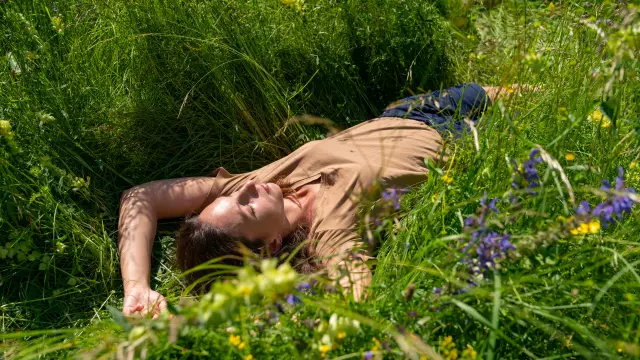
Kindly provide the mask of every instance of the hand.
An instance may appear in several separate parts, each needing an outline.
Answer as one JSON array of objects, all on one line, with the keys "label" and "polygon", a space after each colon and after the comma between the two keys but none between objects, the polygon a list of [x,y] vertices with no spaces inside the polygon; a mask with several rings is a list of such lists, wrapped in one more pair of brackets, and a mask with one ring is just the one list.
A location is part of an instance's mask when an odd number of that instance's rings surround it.
[{"label": "hand", "polygon": [[167,310],[167,303],[164,297],[157,292],[150,289],[150,288],[143,286],[139,286],[131,289],[125,290],[125,294],[123,304],[123,312],[125,316],[141,316],[143,317],[152,312],[154,319],[159,317],[159,314]]}]

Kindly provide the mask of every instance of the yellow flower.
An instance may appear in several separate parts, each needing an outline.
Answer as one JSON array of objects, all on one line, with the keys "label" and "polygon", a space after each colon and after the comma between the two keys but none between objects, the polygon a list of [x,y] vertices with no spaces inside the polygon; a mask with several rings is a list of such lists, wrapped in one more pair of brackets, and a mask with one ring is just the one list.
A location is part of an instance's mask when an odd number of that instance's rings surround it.
[{"label": "yellow flower", "polygon": [[452,183],[453,179],[452,177],[447,174],[446,174],[442,176],[442,181],[443,179],[444,183],[448,184]]},{"label": "yellow flower", "polygon": [[440,347],[445,348],[455,347],[455,342],[454,344],[452,336],[446,336],[440,344]]},{"label": "yellow flower", "polygon": [[14,135],[13,134],[10,122],[6,120],[0,120],[0,136],[12,137]]},{"label": "yellow flower", "polygon": [[446,350],[442,353],[445,355],[445,360],[455,360],[458,358],[458,354],[456,349],[455,348],[451,350]]},{"label": "yellow flower", "polygon": [[477,352],[475,351],[471,345],[467,344],[467,348],[462,352],[462,358],[465,359],[471,360],[475,360],[477,356]]},{"label": "yellow flower", "polygon": [[246,342],[241,342],[241,343],[237,345],[237,347],[239,350],[243,350],[244,349],[246,344],[244,343]]},{"label": "yellow flower", "polygon": [[568,161],[572,161],[575,160],[575,155],[573,153],[569,152],[568,151],[565,155],[565,159]]},{"label": "yellow flower", "polygon": [[548,7],[548,11],[549,9],[550,11],[555,9],[555,4],[554,6],[553,2],[550,2]]},{"label": "yellow flower", "polygon": [[254,360],[254,358],[252,354],[250,354],[246,355],[243,359],[244,360]]},{"label": "yellow flower", "polygon": [[331,349],[330,345],[324,344],[320,346],[320,348],[321,356],[324,357]]},{"label": "yellow flower", "polygon": [[636,169],[634,168],[639,167],[638,163],[634,161],[632,161],[629,166],[630,169]]},{"label": "yellow flower", "polygon": [[343,331],[339,331],[341,332],[338,332],[336,336],[338,340],[339,339],[342,339],[346,337],[346,333]]},{"label": "yellow flower", "polygon": [[597,108],[589,114],[588,119],[593,122],[599,124],[603,127],[607,127],[611,126],[611,123],[608,117],[598,108]]},{"label": "yellow flower", "polygon": [[589,234],[593,234],[597,233],[600,229],[600,225],[599,220],[595,219],[587,223],[582,223],[577,227],[569,230],[572,235]]},{"label": "yellow flower", "polygon": [[374,352],[378,351],[381,345],[378,339],[374,337],[373,339],[374,345],[371,350]]},{"label": "yellow flower", "polygon": [[235,347],[239,346],[241,342],[241,340],[240,336],[231,334],[229,337],[229,342]]}]

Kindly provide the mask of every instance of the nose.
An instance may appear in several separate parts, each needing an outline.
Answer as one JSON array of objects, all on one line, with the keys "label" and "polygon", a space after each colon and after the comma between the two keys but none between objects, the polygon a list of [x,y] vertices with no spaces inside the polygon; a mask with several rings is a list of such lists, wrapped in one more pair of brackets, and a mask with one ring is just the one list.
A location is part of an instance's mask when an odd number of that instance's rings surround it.
[{"label": "nose", "polygon": [[245,193],[251,195],[257,195],[257,190],[255,182],[252,180],[248,180],[242,188],[242,191],[240,192]]}]

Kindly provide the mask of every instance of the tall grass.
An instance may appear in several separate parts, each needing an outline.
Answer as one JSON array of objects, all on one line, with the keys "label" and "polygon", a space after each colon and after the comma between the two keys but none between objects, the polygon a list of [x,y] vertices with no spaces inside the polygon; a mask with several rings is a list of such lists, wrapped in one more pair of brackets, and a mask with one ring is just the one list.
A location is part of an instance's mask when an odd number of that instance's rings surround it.
[{"label": "tall grass", "polygon": [[106,304],[116,305],[120,295],[108,295],[120,287],[115,245],[119,193],[130,186],[154,179],[205,174],[220,165],[233,172],[248,171],[283,156],[313,135],[293,125],[283,129],[284,122],[294,115],[310,113],[343,124],[373,116],[390,100],[402,94],[405,87],[436,87],[452,78],[451,36],[436,4],[420,1],[403,1],[384,20],[373,16],[389,6],[384,2],[306,2],[304,9],[274,1],[223,2],[66,2],[56,5],[38,0],[2,4],[3,48],[0,119],[9,120],[15,137],[2,139],[1,186],[3,196],[0,235],[5,253],[2,264],[3,331],[81,325],[98,316]]},{"label": "tall grass", "polygon": [[[612,226],[589,235],[561,234],[580,201],[601,202],[600,179],[615,179],[618,165],[625,167],[627,186],[640,188],[638,74],[638,17],[623,4],[509,1],[492,8],[452,2],[397,1],[305,1],[286,6],[277,1],[213,2],[70,3],[56,7],[37,1],[5,4],[0,12],[6,61],[0,82],[0,119],[10,120],[12,134],[0,138],[1,240],[1,311],[6,356],[28,357],[48,353],[56,356],[133,354],[154,357],[315,357],[362,358],[368,350],[374,356],[397,357],[430,356],[482,358],[640,357],[640,319],[638,315],[638,210]],[[233,171],[249,170],[283,155],[305,141],[321,135],[320,129],[282,128],[291,116],[308,113],[325,117],[345,126],[376,115],[388,102],[410,91],[439,88],[461,80],[494,85],[529,84],[536,88],[494,105],[479,123],[477,144],[470,135],[448,143],[452,153],[445,168],[432,170],[429,181],[405,197],[403,209],[373,233],[379,243],[371,297],[357,304],[318,286],[314,295],[300,295],[306,304],[278,309],[268,302],[248,307],[238,306],[225,321],[207,320],[208,299],[197,305],[182,304],[172,311],[183,322],[177,335],[168,329],[177,321],[134,321],[137,331],[115,314],[113,323],[106,306],[119,307],[121,295],[115,247],[118,195],[126,187],[152,179],[203,174],[218,165]],[[461,245],[470,237],[462,221],[475,212],[484,193],[499,200],[491,225],[509,234],[517,249],[499,270],[489,271],[470,287]],[[160,227],[153,286],[175,301],[182,287],[171,265],[173,222]],[[513,192],[511,158],[521,163],[538,146],[559,162],[540,164],[541,184],[534,196],[526,191]],[[322,349],[323,325],[332,313],[361,321],[361,329],[333,339],[336,348]],[[593,115],[596,108],[603,108],[609,127]],[[227,331],[240,336],[245,346],[234,346]],[[71,336],[60,329],[90,325]],[[571,182],[570,187],[561,180],[563,172]],[[443,181],[438,170],[454,180]],[[27,330],[48,329],[44,334]]]}]

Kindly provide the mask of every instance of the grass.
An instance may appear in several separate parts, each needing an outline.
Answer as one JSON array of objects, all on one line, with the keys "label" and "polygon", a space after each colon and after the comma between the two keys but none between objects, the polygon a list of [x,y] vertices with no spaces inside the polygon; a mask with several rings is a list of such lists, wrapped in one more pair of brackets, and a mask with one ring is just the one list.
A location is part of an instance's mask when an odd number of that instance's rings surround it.
[{"label": "grass", "polygon": [[[499,358],[631,358],[640,356],[638,249],[639,214],[637,209],[612,226],[587,235],[571,235],[572,220],[578,201],[601,202],[608,195],[598,190],[602,179],[614,180],[619,165],[625,167],[626,186],[640,188],[639,102],[637,14],[623,3],[505,1],[499,6],[432,1],[306,1],[285,5],[278,1],[215,2],[139,1],[134,4],[69,2],[56,5],[34,0],[1,5],[3,58],[0,76],[0,120],[9,120],[0,130],[0,294],[1,350],[6,358],[144,355],[150,357],[288,358],[293,357],[362,358],[368,350],[375,356],[448,358]],[[232,173],[256,168],[323,134],[321,127],[283,126],[293,116],[313,113],[344,127],[377,115],[388,102],[410,93],[452,85],[463,80],[492,85],[527,84],[539,87],[493,105],[479,123],[477,145],[470,135],[448,143],[451,154],[445,168],[431,170],[429,181],[405,196],[402,210],[387,217],[383,226],[371,232],[380,243],[370,298],[357,304],[318,285],[313,296],[298,293],[305,305],[277,307],[257,295],[249,305],[237,299],[231,284],[219,284],[218,293],[230,296],[223,306],[206,297],[199,302],[178,301],[184,287],[171,262],[176,220],[161,224],[154,259],[153,286],[175,304],[175,320],[123,320],[112,309],[121,308],[122,294],[116,247],[118,198],[123,189],[148,180],[204,174],[222,164]],[[481,279],[471,279],[461,259],[470,236],[462,221],[476,212],[483,194],[498,199],[499,214],[489,216],[492,229],[509,234],[517,250]],[[523,163],[536,146],[551,156],[537,167],[542,179],[534,197],[525,190],[513,193],[511,158]],[[278,299],[292,291],[293,283],[284,283],[271,294]],[[602,122],[593,121],[596,107],[607,115]],[[331,314],[345,318],[330,327]],[[241,343],[229,340],[231,327]],[[347,319],[359,320],[359,331]],[[454,180],[447,184],[439,171]]]}]

